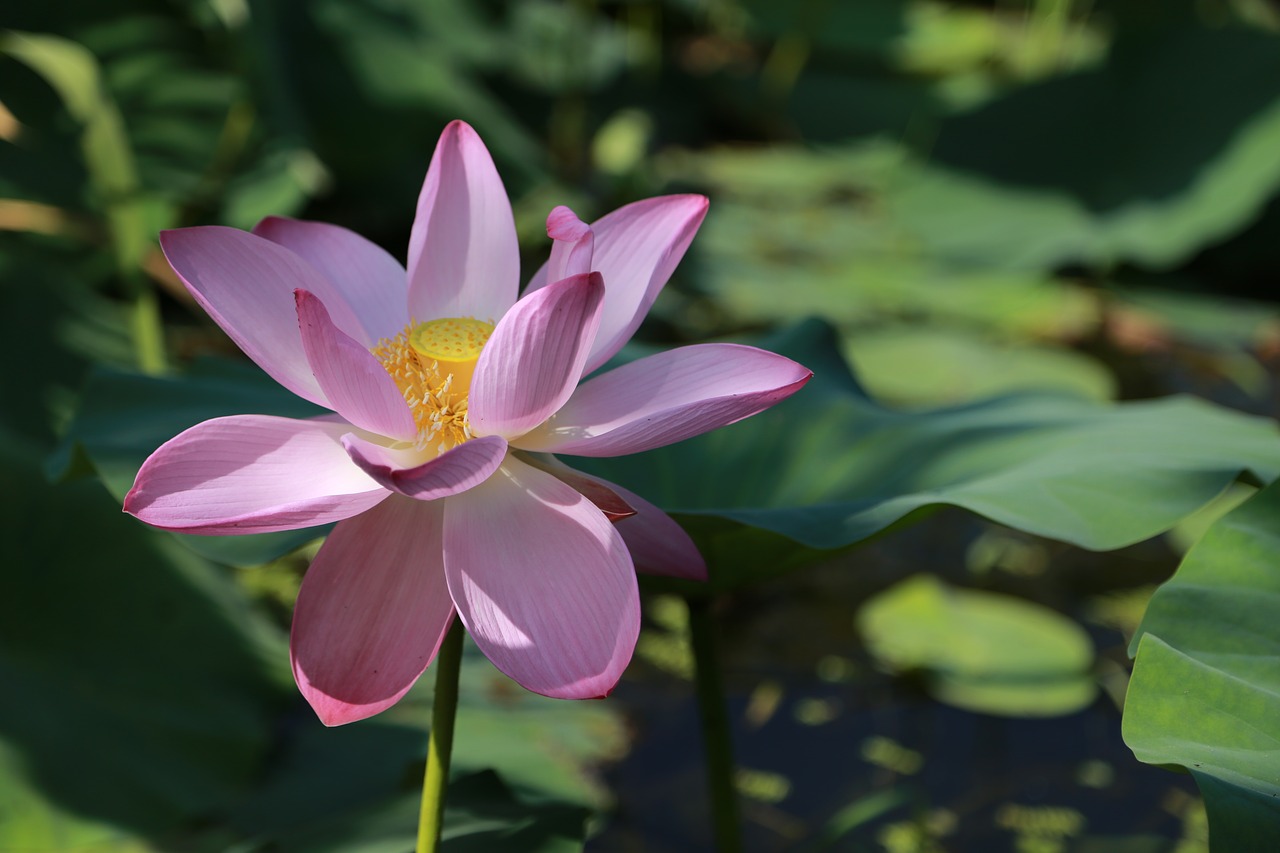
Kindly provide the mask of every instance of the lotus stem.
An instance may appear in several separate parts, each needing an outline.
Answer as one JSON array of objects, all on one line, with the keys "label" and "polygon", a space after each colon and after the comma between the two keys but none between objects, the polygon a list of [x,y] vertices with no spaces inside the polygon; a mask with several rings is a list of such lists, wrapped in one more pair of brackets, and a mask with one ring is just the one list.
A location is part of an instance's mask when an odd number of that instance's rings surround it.
[{"label": "lotus stem", "polygon": [[695,684],[703,738],[708,790],[716,848],[721,853],[741,853],[742,841],[739,808],[734,781],[734,764],[731,729],[716,646],[715,626],[711,613],[711,601],[704,597],[687,597],[686,602],[689,613],[690,635],[695,667]]},{"label": "lotus stem", "polygon": [[460,620],[456,617],[441,645],[435,660],[436,677],[429,745],[421,803],[416,853],[435,853],[440,845],[458,699],[458,689],[464,631]]}]

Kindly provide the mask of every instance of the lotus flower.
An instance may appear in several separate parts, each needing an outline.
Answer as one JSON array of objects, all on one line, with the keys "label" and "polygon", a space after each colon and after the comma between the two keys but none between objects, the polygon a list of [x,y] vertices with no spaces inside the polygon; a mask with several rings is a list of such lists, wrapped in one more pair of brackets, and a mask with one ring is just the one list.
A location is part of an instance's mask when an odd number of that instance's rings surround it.
[{"label": "lotus flower", "polygon": [[608,695],[632,656],[640,624],[636,569],[694,578],[705,578],[705,565],[687,534],[658,508],[623,488],[577,472],[550,455],[614,456],[648,450],[748,417],[791,395],[809,379],[810,371],[778,355],[735,344],[690,345],[638,360],[578,383],[617,352],[633,333],[693,238],[708,206],[701,195],[674,195],[628,204],[589,226],[561,206],[548,217],[552,254],[518,300],[519,260],[512,210],[490,155],[472,127],[454,121],[438,142],[418,203],[405,269],[384,250],[349,230],[326,224],[268,217],[251,232],[216,226],[177,229],[160,235],[165,255],[194,298],[251,359],[288,390],[335,413],[306,420],[244,414],[204,421],[165,443],[143,463],[124,510],[164,530],[217,535],[286,530],[338,522],[308,569],[298,597],[291,635],[292,668],[300,689],[325,724],[336,725],[368,717],[396,703],[430,664],[455,614],[496,667],[530,690],[551,697],[588,698]]}]

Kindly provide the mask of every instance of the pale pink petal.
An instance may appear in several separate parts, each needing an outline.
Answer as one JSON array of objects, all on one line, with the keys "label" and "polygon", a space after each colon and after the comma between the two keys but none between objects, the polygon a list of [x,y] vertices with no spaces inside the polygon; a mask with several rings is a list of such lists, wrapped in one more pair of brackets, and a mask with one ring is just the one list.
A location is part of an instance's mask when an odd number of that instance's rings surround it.
[{"label": "pale pink petal", "polygon": [[799,390],[813,373],[790,359],[752,347],[733,344],[703,344],[674,349],[635,361],[585,382],[549,421],[512,443],[521,449],[587,456],[626,455],[670,444],[735,422],[770,407]]},{"label": "pale pink petal", "polygon": [[581,221],[567,206],[557,206],[547,218],[547,232],[553,241],[550,259],[546,267],[547,283],[558,281],[571,276],[588,273],[592,270],[594,236],[591,228]]},{"label": "pale pink petal", "polygon": [[604,286],[598,274],[573,276],[523,298],[500,321],[482,351],[473,375],[468,403],[468,416],[472,430],[479,435],[517,436],[542,423],[570,397],[582,374],[587,354],[599,324]]},{"label": "pale pink petal", "polygon": [[332,408],[353,424],[375,433],[403,440],[416,438],[417,429],[410,409],[395,382],[371,352],[335,326],[322,302],[304,289],[295,293],[297,317],[304,351],[316,380]]},{"label": "pale pink petal", "polygon": [[558,698],[597,698],[609,694],[632,656],[639,629],[639,599],[633,565],[620,535],[609,521],[586,498],[552,476],[509,457],[497,473],[482,484],[445,502],[445,569],[450,591],[462,620],[480,648],[498,668],[531,691]]},{"label": "pale pink petal", "polygon": [[[591,225],[594,241],[591,269],[601,273],[606,285],[606,295],[600,330],[584,371],[590,373],[607,361],[631,338],[686,251],[707,212],[708,200],[701,195],[672,195],[638,201],[613,211]],[[529,293],[551,283],[549,264],[535,275],[528,288]]]},{"label": "pale pink petal", "polygon": [[336,325],[349,334],[360,334],[361,325],[346,300],[329,279],[289,249],[247,232],[220,226],[204,226],[160,232],[160,242],[166,258],[197,302],[247,355],[282,385],[303,398],[327,407],[328,403],[309,367],[298,331],[293,292],[299,288],[312,292],[325,303]]},{"label": "pale pink petal", "polygon": [[367,239],[343,227],[326,223],[304,221],[272,216],[262,220],[253,230],[255,234],[290,249],[327,277],[342,294],[360,321],[362,334],[350,333],[369,349],[383,338],[395,337],[408,324],[407,301],[407,277],[404,268],[391,254]]},{"label": "pale pink petal", "polygon": [[454,121],[442,132],[420,195],[408,253],[409,313],[417,321],[454,317],[470,317],[495,323],[515,301],[519,282],[519,256],[514,220],[507,194],[487,149],[472,127],[460,121]]},{"label": "pale pink petal", "polygon": [[182,532],[208,534],[239,534],[297,529],[336,521],[361,513],[385,499],[390,493],[352,463],[339,439],[353,430],[351,424],[255,415],[242,415],[213,419],[194,426],[162,445],[145,461],[124,504],[125,511],[154,526]]},{"label": "pale pink petal", "polygon": [[434,500],[450,496],[474,487],[488,478],[502,462],[507,450],[507,442],[498,435],[471,439],[426,462],[421,462],[422,452],[385,447],[353,435],[344,436],[342,442],[354,463],[384,487],[419,500]]},{"label": "pale pink petal", "polygon": [[363,719],[387,709],[404,695],[432,661],[452,621],[453,612],[442,565],[441,506],[393,496],[374,509],[339,524],[325,542],[304,576],[293,616],[291,643],[292,670],[301,691],[325,725],[333,726]]}]

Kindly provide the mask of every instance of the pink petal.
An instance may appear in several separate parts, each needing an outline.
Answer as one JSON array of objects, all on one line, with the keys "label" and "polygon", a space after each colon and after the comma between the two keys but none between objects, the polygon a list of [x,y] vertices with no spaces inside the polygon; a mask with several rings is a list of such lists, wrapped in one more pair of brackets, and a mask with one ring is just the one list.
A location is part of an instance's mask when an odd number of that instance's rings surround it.
[{"label": "pink petal", "polygon": [[733,344],[703,344],[674,349],[635,361],[585,382],[551,420],[512,443],[521,449],[587,456],[611,456],[631,454],[670,444],[735,422],[770,407],[799,390],[813,373],[787,358],[752,347]]},{"label": "pink petal", "polygon": [[495,323],[515,301],[519,280],[519,255],[513,215],[506,192],[487,149],[472,127],[460,121],[453,121],[442,132],[421,192],[408,252],[409,315],[419,321],[453,317],[471,317]]},{"label": "pink petal", "polygon": [[394,337],[408,324],[406,271],[393,256],[379,246],[350,230],[333,224],[295,220],[273,216],[263,220],[253,229],[253,233],[292,250],[328,278],[357,316],[363,334],[353,336],[368,349],[382,338]]},{"label": "pink petal", "polygon": [[[632,509],[631,514],[614,520],[615,526],[625,541],[637,571],[657,575],[704,581],[708,578],[706,563],[693,541],[681,526],[661,509],[632,492],[616,484],[578,471],[562,464],[561,468],[550,472],[595,502],[594,494],[600,494],[598,490],[614,495]],[[585,489],[580,486],[591,484]]]},{"label": "pink petal", "polygon": [[558,698],[597,698],[609,694],[632,656],[639,629],[639,600],[633,565],[619,533],[586,498],[548,474],[508,457],[496,475],[477,487],[447,500],[445,514],[445,569],[451,594],[462,620],[480,648],[497,667],[531,691]]},{"label": "pink petal", "polygon": [[329,405],[308,365],[298,331],[293,291],[299,289],[309,290],[325,303],[338,327],[349,334],[361,334],[362,327],[345,298],[329,279],[287,248],[247,232],[220,226],[202,226],[161,232],[160,243],[169,262],[198,303],[253,361],[290,391],[319,405]]},{"label": "pink petal", "polygon": [[372,353],[336,327],[321,301],[304,289],[295,293],[297,315],[304,350],[316,379],[332,408],[353,424],[374,433],[403,440],[413,440],[418,432],[411,411],[395,382]]},{"label": "pink petal", "polygon": [[[613,211],[591,225],[595,241],[590,269],[602,273],[607,289],[600,330],[584,371],[590,373],[606,362],[631,338],[686,251],[706,214],[709,201],[701,195],[672,195],[639,201]],[[535,275],[528,288],[529,292],[545,287],[552,279],[549,263]]]},{"label": "pink petal", "polygon": [[341,436],[352,431],[351,424],[255,415],[242,415],[209,420],[188,429],[160,447],[144,463],[125,501],[124,510],[151,525],[180,532],[210,534],[239,534],[297,529],[342,520],[372,508],[390,494],[353,464],[340,443]]},{"label": "pink petal", "polygon": [[547,232],[553,241],[550,259],[546,267],[547,283],[558,281],[571,276],[590,272],[593,255],[594,237],[591,228],[584,223],[566,206],[557,206],[547,218]]},{"label": "pink petal", "polygon": [[426,462],[421,462],[422,452],[390,448],[370,442],[353,434],[344,436],[342,442],[353,462],[384,487],[418,500],[435,500],[470,489],[487,479],[498,468],[506,454],[507,442],[498,435],[471,439]]},{"label": "pink petal", "polygon": [[442,566],[442,507],[393,496],[375,508],[336,526],[306,572],[296,603],[291,632],[291,657],[294,676],[301,691],[325,725],[333,726],[363,719],[385,710],[403,696],[432,661],[452,621],[453,611]]},{"label": "pink petal", "polygon": [[553,284],[520,300],[499,323],[482,351],[474,371],[468,403],[468,415],[471,427],[479,435],[517,436],[542,423],[568,400],[581,376],[587,354],[599,324],[604,288],[599,274],[575,276]]}]

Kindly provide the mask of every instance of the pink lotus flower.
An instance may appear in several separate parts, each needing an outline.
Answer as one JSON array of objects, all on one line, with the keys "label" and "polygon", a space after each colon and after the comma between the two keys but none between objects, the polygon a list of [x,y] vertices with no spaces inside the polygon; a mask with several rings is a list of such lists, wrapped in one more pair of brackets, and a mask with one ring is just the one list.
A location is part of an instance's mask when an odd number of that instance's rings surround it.
[{"label": "pink lotus flower", "polygon": [[472,127],[454,121],[440,138],[420,196],[405,269],[381,248],[348,230],[325,224],[268,217],[250,233],[214,225],[163,232],[165,256],[197,301],[251,359],[289,390],[336,413],[307,420],[246,414],[204,421],[165,443],[143,464],[124,510],[157,527],[190,533],[233,534],[275,531],[339,522],[309,568],[298,596],[291,637],[292,668],[301,691],[326,725],[342,724],[380,712],[401,698],[432,660],[456,612],[491,662],[531,691],[565,699],[608,695],[632,656],[640,624],[635,569],[703,579],[706,567],[686,533],[658,508],[618,486],[575,471],[546,454],[623,455],[662,446],[748,417],[795,393],[812,374],[788,359],[744,345],[712,344],[683,347],[633,362],[578,384],[628,341],[683,254],[706,213],[707,199],[688,194],[631,203],[588,226],[562,206],[548,217],[552,254],[517,302],[518,247],[510,204],[490,156]]}]

